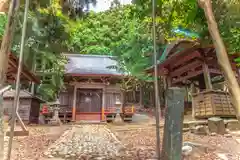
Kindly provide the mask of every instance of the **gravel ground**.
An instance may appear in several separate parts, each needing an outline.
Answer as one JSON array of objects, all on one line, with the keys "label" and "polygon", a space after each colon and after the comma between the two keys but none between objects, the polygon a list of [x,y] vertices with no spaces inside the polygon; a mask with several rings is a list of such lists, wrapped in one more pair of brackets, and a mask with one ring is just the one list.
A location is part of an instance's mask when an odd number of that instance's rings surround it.
[{"label": "gravel ground", "polygon": [[[122,160],[151,160],[156,159],[155,147],[156,145],[156,139],[154,121],[151,120],[147,121],[145,116],[139,116],[135,119],[145,119],[140,123],[124,123],[121,125],[111,124],[105,125],[89,124],[69,126],[60,126],[43,127],[39,126],[33,127],[28,127],[30,135],[26,137],[15,137],[14,140],[12,155],[12,160],[62,160],[66,159],[79,160]],[[240,133],[230,134],[227,136],[213,135],[215,136],[201,136],[186,132],[183,136],[183,140],[188,142],[199,143],[206,146],[204,149],[194,148],[193,153],[186,159],[191,160],[240,160],[240,142],[235,141],[240,138]],[[163,127],[160,131],[162,139],[163,133]],[[161,122],[161,127],[164,125]]]},{"label": "gravel ground", "polygon": [[114,135],[103,125],[91,125],[87,124],[85,125],[81,125],[75,126],[70,130],[67,131],[46,151],[44,155],[47,157],[52,158],[52,157],[68,159],[77,159],[81,160],[88,159],[98,160],[103,159],[105,160],[110,159],[123,159],[124,151],[125,153],[123,145],[114,137]]},{"label": "gravel ground", "polygon": [[[212,136],[203,136],[197,135],[187,132],[183,136],[183,140],[189,142],[197,143],[203,145],[204,149],[195,148],[192,154],[188,158],[188,160],[226,160],[224,159],[231,160],[240,160],[240,144],[231,136],[226,137],[218,135]],[[109,127],[116,135],[125,146],[131,154],[133,159],[139,159],[143,160],[148,159],[154,159],[155,157],[156,136],[155,127],[147,125],[148,126],[141,125],[132,127],[126,126],[119,126],[109,125]],[[163,128],[161,128],[160,133],[160,137],[163,138]]]},{"label": "gravel ground", "polygon": [[151,129],[154,127],[150,126],[138,126],[138,129],[136,125],[134,126],[127,127],[125,126],[115,126],[111,125],[109,127],[117,137],[125,146],[128,150],[128,157],[130,157],[133,159],[145,160],[148,159],[155,159],[156,155],[155,149],[156,143],[156,138],[155,140],[156,135],[154,130]]},{"label": "gravel ground", "polygon": [[[67,126],[38,126],[34,127],[30,126],[31,127],[27,127],[29,131],[29,136],[23,137],[14,137],[13,143],[13,147],[12,151],[11,160],[38,160],[43,155],[43,151],[51,144],[57,140],[62,133],[69,127]],[[5,158],[6,156],[7,149],[8,143],[8,137],[5,137]]]}]

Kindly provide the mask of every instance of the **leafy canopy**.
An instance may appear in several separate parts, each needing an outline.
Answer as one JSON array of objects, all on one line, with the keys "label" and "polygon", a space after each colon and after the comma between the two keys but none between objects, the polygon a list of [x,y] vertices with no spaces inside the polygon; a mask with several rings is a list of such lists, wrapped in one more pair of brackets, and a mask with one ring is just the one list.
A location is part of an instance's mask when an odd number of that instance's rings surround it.
[{"label": "leafy canopy", "polygon": [[151,57],[145,56],[145,53],[152,52],[151,26],[149,26],[149,22],[145,21],[140,17],[138,8],[134,5],[128,5],[124,6],[119,6],[111,9],[105,12],[96,13],[92,12],[86,17],[83,19],[79,19],[68,27],[70,32],[71,36],[68,43],[68,47],[71,51],[80,53],[85,54],[91,54],[110,55],[117,56],[117,59],[121,65],[118,68],[127,72],[129,72],[134,76],[140,78],[144,78],[143,72],[145,68],[151,64]]}]

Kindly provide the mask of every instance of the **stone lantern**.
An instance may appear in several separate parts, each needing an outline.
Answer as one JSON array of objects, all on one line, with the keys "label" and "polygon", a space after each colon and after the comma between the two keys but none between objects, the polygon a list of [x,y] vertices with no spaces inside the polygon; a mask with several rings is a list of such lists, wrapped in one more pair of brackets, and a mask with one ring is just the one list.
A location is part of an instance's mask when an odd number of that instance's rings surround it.
[{"label": "stone lantern", "polygon": [[115,106],[116,108],[116,112],[120,114],[122,108],[122,104],[119,99],[120,98],[116,98]]},{"label": "stone lantern", "polygon": [[51,108],[51,109],[53,112],[53,116],[51,120],[50,119],[51,123],[52,124],[57,125],[61,125],[62,124],[60,119],[59,118],[60,103],[59,99],[56,100],[56,101],[50,104]]},{"label": "stone lantern", "polygon": [[115,106],[116,108],[116,116],[114,121],[115,123],[119,123],[123,122],[123,121],[120,115],[122,108],[122,104],[119,99],[120,98],[116,98]]}]

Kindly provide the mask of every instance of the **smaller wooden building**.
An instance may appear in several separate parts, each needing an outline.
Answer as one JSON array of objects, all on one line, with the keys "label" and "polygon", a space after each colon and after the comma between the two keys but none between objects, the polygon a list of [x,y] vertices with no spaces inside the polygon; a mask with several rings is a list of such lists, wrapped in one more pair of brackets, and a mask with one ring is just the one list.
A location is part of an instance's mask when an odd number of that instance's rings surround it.
[{"label": "smaller wooden building", "polygon": [[[40,110],[40,103],[41,103],[45,102],[41,99],[33,95],[30,92],[23,90],[20,91],[19,104],[19,108],[18,112],[24,123],[38,123],[39,116]],[[4,102],[3,100],[4,109],[4,113],[9,114],[11,115],[12,111],[12,106],[13,108],[14,102],[15,90],[9,90],[4,93],[3,96]]]},{"label": "smaller wooden building", "polygon": [[[39,98],[33,95],[29,92],[21,89],[20,94],[20,100],[19,109],[18,111],[20,116],[25,123],[38,123],[40,104],[44,101]],[[6,83],[9,84],[15,84],[19,60],[18,59],[14,54],[10,53],[9,56],[8,63],[8,67],[6,75]],[[9,115],[10,117],[12,110],[13,104],[14,102],[15,90],[8,90],[10,91],[6,91],[3,95],[4,114]],[[35,74],[28,70],[26,66],[24,64],[22,68],[21,79],[21,84],[28,84],[32,82],[36,83],[36,84],[40,83],[40,81],[36,76]]]}]

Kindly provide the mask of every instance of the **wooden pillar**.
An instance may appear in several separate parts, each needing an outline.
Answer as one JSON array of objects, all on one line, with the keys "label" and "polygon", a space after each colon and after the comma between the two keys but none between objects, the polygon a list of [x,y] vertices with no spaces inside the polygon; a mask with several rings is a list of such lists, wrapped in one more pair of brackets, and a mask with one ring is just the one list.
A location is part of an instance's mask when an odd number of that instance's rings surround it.
[{"label": "wooden pillar", "polygon": [[72,108],[73,106],[72,111],[72,121],[75,121],[76,119],[76,100],[77,96],[76,98],[77,90],[77,89],[76,85],[74,85],[74,89],[73,98],[73,104]]},{"label": "wooden pillar", "polygon": [[172,80],[170,76],[166,76],[166,81],[165,86],[166,84],[166,89],[170,88],[172,85]]},{"label": "wooden pillar", "polygon": [[[194,118],[195,119],[195,105],[194,105],[194,101],[193,98],[192,98],[192,118]],[[191,84],[191,95],[194,94],[197,92],[194,83]],[[192,96],[192,97],[194,97]]]},{"label": "wooden pillar", "polygon": [[205,80],[204,75],[200,75],[198,79],[198,83],[199,91],[200,92],[206,89],[206,84]]},{"label": "wooden pillar", "polygon": [[204,81],[205,81],[206,89],[210,90],[209,89],[211,90],[212,89],[212,85],[211,80],[209,69],[207,64],[204,62],[202,66],[203,67]]},{"label": "wooden pillar", "polygon": [[105,115],[104,111],[105,113],[106,104],[106,87],[104,87],[103,90],[102,103],[102,111],[101,120],[104,121],[106,120]]}]

